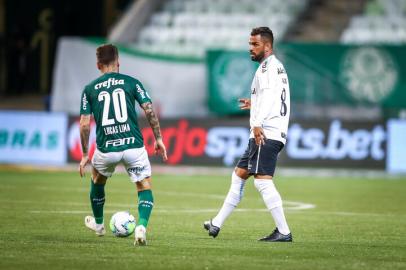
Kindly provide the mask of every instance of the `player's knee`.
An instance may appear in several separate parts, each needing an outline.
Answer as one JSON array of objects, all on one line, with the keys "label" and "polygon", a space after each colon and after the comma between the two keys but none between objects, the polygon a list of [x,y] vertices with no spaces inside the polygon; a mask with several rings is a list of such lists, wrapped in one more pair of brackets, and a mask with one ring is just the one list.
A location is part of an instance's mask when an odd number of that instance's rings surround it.
[{"label": "player's knee", "polygon": [[237,191],[230,190],[227,196],[226,197],[225,202],[234,206],[237,206],[240,202],[242,200],[243,194],[243,190],[241,193],[235,192]]},{"label": "player's knee", "polygon": [[233,178],[234,176],[235,175],[244,180],[248,179],[249,178],[249,174],[248,170],[242,168],[236,167],[233,173]]},{"label": "player's knee", "polygon": [[259,180],[255,179],[254,184],[255,186],[262,196],[264,201],[268,203],[267,204],[270,208],[274,208],[282,205],[282,202],[281,197],[274,184],[273,181],[267,180]]},{"label": "player's knee", "polygon": [[93,183],[100,185],[105,185],[107,181],[107,177],[101,174],[95,169],[93,169],[92,173],[92,177]]},{"label": "player's knee", "polygon": [[261,194],[266,193],[274,193],[275,190],[276,192],[276,189],[272,180],[268,179],[255,179],[254,182],[254,184],[256,188]]},{"label": "player's knee", "polygon": [[232,186],[229,191],[227,197],[232,198],[233,202],[234,201],[240,202],[243,196],[244,192],[244,187],[234,186]]},{"label": "player's knee", "polygon": [[151,188],[151,186],[150,177],[146,178],[141,181],[137,182],[136,181],[137,191],[141,192],[139,191],[150,190]]},{"label": "player's knee", "polygon": [[229,192],[226,198],[226,201],[231,204],[235,206],[240,202],[243,196],[244,192],[245,183],[246,181],[237,175],[236,172],[233,172],[232,176],[231,185]]}]

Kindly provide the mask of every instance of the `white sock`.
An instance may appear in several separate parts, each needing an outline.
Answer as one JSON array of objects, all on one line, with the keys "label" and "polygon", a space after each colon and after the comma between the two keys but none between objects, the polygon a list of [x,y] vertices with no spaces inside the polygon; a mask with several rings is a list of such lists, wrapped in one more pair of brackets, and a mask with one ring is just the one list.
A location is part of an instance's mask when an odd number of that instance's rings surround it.
[{"label": "white sock", "polygon": [[233,171],[230,189],[226,197],[222,207],[218,213],[217,216],[212,219],[212,223],[214,226],[221,227],[226,219],[232,212],[241,200],[243,196],[245,183],[246,181],[238,176]]},{"label": "white sock", "polygon": [[255,179],[254,182],[255,186],[262,196],[268,211],[269,209],[275,222],[276,227],[278,228],[279,232],[285,235],[289,234],[290,230],[286,221],[282,205],[282,201],[281,197],[274,184],[272,180],[267,180],[263,179],[261,180]]}]

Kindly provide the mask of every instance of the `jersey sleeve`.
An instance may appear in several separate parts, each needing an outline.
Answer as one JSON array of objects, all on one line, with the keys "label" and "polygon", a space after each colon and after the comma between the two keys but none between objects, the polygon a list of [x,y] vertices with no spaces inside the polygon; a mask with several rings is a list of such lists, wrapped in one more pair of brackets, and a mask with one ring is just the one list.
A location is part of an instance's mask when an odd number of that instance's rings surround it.
[{"label": "jersey sleeve", "polygon": [[274,78],[273,77],[274,75],[271,67],[269,67],[265,70],[263,70],[259,73],[258,77],[259,89],[263,90],[264,89],[272,89],[273,87]]},{"label": "jersey sleeve", "polygon": [[152,102],[152,101],[148,93],[145,89],[143,85],[137,80],[135,80],[135,98],[140,105],[144,104],[142,103]]},{"label": "jersey sleeve", "polygon": [[81,115],[88,115],[92,113],[91,106],[89,102],[89,97],[87,89],[87,87],[86,86],[82,93],[81,99],[80,114]]}]

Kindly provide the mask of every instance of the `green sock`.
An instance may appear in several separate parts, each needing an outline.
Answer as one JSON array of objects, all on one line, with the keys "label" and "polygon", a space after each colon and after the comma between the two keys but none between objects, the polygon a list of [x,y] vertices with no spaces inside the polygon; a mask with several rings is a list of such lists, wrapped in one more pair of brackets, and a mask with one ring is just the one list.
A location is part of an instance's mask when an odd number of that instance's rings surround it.
[{"label": "green sock", "polygon": [[139,220],[138,224],[147,227],[148,222],[152,211],[153,205],[153,198],[152,191],[150,190],[145,190],[138,192],[138,197],[139,201],[138,204]]},{"label": "green sock", "polygon": [[91,179],[90,198],[91,204],[96,223],[99,224],[103,224],[103,211],[105,200],[105,192],[104,190],[105,184],[95,184]]}]

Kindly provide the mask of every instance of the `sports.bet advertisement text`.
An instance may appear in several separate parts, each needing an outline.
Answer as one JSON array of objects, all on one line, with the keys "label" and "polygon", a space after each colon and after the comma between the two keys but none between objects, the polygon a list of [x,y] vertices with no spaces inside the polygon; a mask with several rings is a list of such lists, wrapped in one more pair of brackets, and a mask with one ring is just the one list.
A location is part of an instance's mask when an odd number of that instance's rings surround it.
[{"label": "sports.bet advertisement text", "polygon": [[[378,169],[385,169],[390,172],[406,172],[406,120],[391,119],[385,122],[368,122],[364,121],[350,122],[337,120],[327,121],[290,121],[287,143],[279,157],[278,165],[290,167],[339,168]],[[0,162],[12,164],[30,164],[63,165],[69,162],[78,162],[81,157],[81,149],[78,117],[68,117],[64,114],[53,113],[19,112],[1,111],[0,116]],[[234,166],[247,147],[249,135],[248,118],[200,118],[161,120],[161,130],[168,153],[168,165]],[[139,122],[145,145],[152,163],[158,164],[162,162],[160,157],[154,155],[154,137],[151,129],[145,119],[141,118]],[[92,121],[90,139],[90,155],[92,156],[96,146],[95,125]]]},{"label": "sports.bet advertisement text", "polygon": [[[287,143],[280,155],[278,164],[282,166],[297,167],[383,169],[387,167],[396,172],[405,170],[406,158],[406,142],[400,138],[406,138],[406,121],[396,120],[381,123],[373,122],[348,122],[337,120],[316,122],[312,121],[290,122]],[[247,147],[249,135],[248,118],[213,119],[183,119],[161,120],[161,130],[168,153],[168,164],[175,165],[234,166]],[[68,149],[69,161],[79,161],[81,156],[78,117],[70,119],[68,131]],[[144,139],[145,146],[153,163],[162,163],[160,157],[153,156],[154,146],[154,136],[145,119],[140,119],[140,126]],[[93,152],[95,148],[95,128],[92,124],[92,132],[90,138],[91,144],[90,151]],[[396,142],[396,146],[391,145]]]}]

